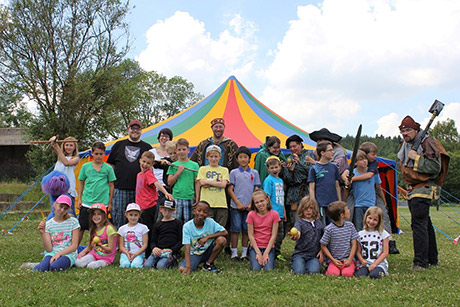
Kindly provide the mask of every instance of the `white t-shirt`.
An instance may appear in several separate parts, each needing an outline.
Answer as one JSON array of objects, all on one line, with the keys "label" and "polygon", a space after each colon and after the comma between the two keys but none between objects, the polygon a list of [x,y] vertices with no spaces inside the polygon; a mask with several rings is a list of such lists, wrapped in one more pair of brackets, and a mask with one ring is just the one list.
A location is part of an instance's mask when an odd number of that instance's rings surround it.
[{"label": "white t-shirt", "polygon": [[142,247],[143,243],[143,235],[149,232],[148,227],[143,224],[139,223],[132,227],[127,224],[120,227],[118,231],[118,234],[123,237],[124,241],[124,246],[127,251],[131,253],[135,253]]},{"label": "white t-shirt", "polygon": [[[367,262],[367,266],[370,266],[380,255],[383,251],[383,240],[390,237],[387,231],[383,230],[381,234],[377,231],[370,232],[362,229],[359,233],[359,241],[361,245],[361,250],[362,256]],[[386,275],[388,272],[388,263],[386,259],[385,259],[377,266],[382,268]]]},{"label": "white t-shirt", "polygon": [[[158,181],[159,183],[160,181],[161,185],[165,186],[165,184],[163,181],[163,174],[164,170],[162,169],[156,168],[152,168],[154,174]],[[155,160],[160,160],[165,158],[169,156],[160,156],[157,151],[157,148],[152,148],[150,151],[154,154],[155,158]]]}]

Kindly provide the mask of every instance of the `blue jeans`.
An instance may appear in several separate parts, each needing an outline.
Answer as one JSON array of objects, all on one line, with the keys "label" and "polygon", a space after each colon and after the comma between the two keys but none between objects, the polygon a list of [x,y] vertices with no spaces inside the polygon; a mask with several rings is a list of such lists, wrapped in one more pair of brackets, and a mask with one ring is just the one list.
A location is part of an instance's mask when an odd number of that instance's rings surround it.
[{"label": "blue jeans", "polygon": [[[263,266],[259,264],[256,258],[256,252],[251,246],[249,249],[249,257],[250,261],[251,269],[255,271],[260,270],[263,268],[267,271],[273,270],[274,269],[275,257],[275,249],[273,248],[270,250],[269,255],[269,259],[267,263]],[[264,253],[266,249],[264,248],[259,248],[262,254]]]},{"label": "blue jeans", "polygon": [[369,276],[370,278],[377,279],[384,275],[384,271],[382,268],[378,267],[377,267],[373,270],[369,272],[369,271],[368,267],[361,267],[355,274],[355,276],[360,277],[365,276]]},{"label": "blue jeans", "polygon": [[161,269],[167,269],[172,267],[176,264],[176,260],[174,256],[171,255],[170,257],[163,257],[155,256],[154,257],[153,252],[144,263],[144,268],[152,268],[152,267],[160,270]]},{"label": "blue jeans", "polygon": [[324,226],[326,226],[331,223],[333,222],[332,219],[327,216],[327,207],[322,207],[320,208],[321,218],[321,222],[322,222]]},{"label": "blue jeans", "polygon": [[145,257],[144,253],[141,254],[134,258],[132,262],[130,262],[126,254],[122,253],[121,252],[120,259],[120,267],[135,268],[142,268]]},{"label": "blue jeans", "polygon": [[307,260],[303,257],[299,255],[295,255],[292,259],[291,268],[294,274],[306,274],[304,273],[312,274],[316,274],[320,273],[320,266],[319,259],[315,257]]},{"label": "blue jeans", "polygon": [[365,213],[366,212],[368,208],[366,207],[355,207],[354,210],[353,223],[355,226],[355,227],[358,232],[363,229],[363,221]]},{"label": "blue jeans", "polygon": [[[199,255],[194,255],[196,254],[190,255],[190,257],[191,271],[195,271],[200,263],[203,263],[207,261],[211,255],[214,247],[215,247],[215,242],[213,242],[203,254]],[[179,264],[179,267],[184,267],[186,266],[185,259]]]},{"label": "blue jeans", "polygon": [[62,256],[57,259],[50,264],[50,260],[53,256],[45,256],[40,263],[33,268],[34,271],[38,271],[42,272],[49,271],[62,271],[67,269],[71,267],[71,262],[69,258],[65,256]]}]

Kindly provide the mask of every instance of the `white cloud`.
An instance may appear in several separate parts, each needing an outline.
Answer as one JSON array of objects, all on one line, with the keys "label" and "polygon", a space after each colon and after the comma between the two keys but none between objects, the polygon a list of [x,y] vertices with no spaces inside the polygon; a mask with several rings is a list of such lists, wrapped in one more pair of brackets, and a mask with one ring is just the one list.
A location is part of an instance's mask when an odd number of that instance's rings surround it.
[{"label": "white cloud", "polygon": [[399,135],[399,131],[398,127],[401,121],[400,117],[395,113],[393,112],[383,116],[377,120],[378,127],[376,131],[375,130],[374,135],[379,134],[377,135],[391,136],[395,136]]},{"label": "white cloud", "polygon": [[164,74],[169,77],[179,75],[193,81],[196,87],[205,94],[212,92],[217,87],[216,80],[221,83],[230,75],[238,74],[239,78],[248,74],[252,71],[253,62],[257,48],[257,43],[255,39],[257,28],[254,23],[246,20],[237,14],[231,17],[225,30],[218,34],[215,40],[207,30],[204,23],[192,17],[189,13],[178,11],[168,19],[158,21],[146,32],[147,46],[140,54],[137,59],[145,70],[154,70]]},{"label": "white cloud", "polygon": [[[346,128],[345,118],[358,117],[358,110],[370,110],[370,103],[377,105],[384,102],[402,100],[428,89],[451,89],[457,87],[460,82],[460,18],[460,0],[406,0],[402,1],[382,0],[325,0],[317,5],[298,6],[298,18],[291,21],[288,30],[276,49],[268,52],[274,56],[274,60],[268,69],[262,72],[269,82],[260,99],[268,106],[308,131],[311,126],[315,129],[326,125]],[[385,122],[379,122],[377,132],[386,135],[394,135],[394,130]],[[383,121],[395,120],[397,113],[392,113],[379,118]],[[375,118],[368,118],[375,124],[378,113],[374,113]],[[286,97],[281,105],[279,96]],[[373,115],[359,113],[363,117],[369,117]]]}]

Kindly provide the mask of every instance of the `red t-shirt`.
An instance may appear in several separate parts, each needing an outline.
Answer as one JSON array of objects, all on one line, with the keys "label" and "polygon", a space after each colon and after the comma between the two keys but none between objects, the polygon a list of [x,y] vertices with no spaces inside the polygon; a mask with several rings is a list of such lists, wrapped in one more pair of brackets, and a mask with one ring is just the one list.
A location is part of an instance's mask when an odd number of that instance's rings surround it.
[{"label": "red t-shirt", "polygon": [[277,211],[275,210],[270,210],[266,215],[262,216],[258,214],[255,210],[249,212],[247,218],[246,222],[253,225],[254,234],[254,238],[259,248],[266,248],[270,240],[272,233],[272,228],[274,223],[277,223],[281,220]]},{"label": "red t-shirt", "polygon": [[135,201],[140,207],[143,210],[153,207],[157,204],[158,194],[154,183],[158,181],[154,175],[151,169],[143,173],[143,172],[138,173],[137,177]]}]

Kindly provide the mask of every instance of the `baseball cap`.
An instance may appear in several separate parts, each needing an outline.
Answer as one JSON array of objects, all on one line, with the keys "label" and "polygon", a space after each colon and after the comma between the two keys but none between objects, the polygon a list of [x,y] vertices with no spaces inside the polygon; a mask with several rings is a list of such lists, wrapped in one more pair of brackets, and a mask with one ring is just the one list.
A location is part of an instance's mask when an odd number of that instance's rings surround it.
[{"label": "baseball cap", "polygon": [[207,147],[206,151],[206,155],[211,151],[217,151],[220,155],[221,153],[221,148],[219,146],[215,145],[211,145]]},{"label": "baseball cap", "polygon": [[172,200],[173,201],[165,199],[163,204],[160,205],[160,208],[164,208],[169,209],[175,211],[175,202],[176,201]]},{"label": "baseball cap", "polygon": [[101,203],[96,203],[92,205],[91,204],[90,210],[99,209],[103,211],[103,212],[107,214],[107,209],[105,205]]},{"label": "baseball cap", "polygon": [[135,210],[140,212],[141,210],[140,206],[138,204],[134,203],[131,203],[127,205],[126,212],[130,211]]},{"label": "baseball cap", "polygon": [[132,127],[134,125],[138,125],[141,129],[142,127],[142,125],[140,121],[138,120],[131,120],[128,127]]},{"label": "baseball cap", "polygon": [[65,195],[60,195],[56,200],[57,203],[61,204],[65,204],[69,206],[70,208],[71,206],[71,200],[69,196]]}]

